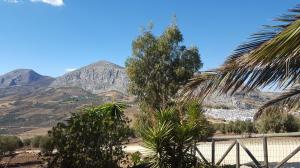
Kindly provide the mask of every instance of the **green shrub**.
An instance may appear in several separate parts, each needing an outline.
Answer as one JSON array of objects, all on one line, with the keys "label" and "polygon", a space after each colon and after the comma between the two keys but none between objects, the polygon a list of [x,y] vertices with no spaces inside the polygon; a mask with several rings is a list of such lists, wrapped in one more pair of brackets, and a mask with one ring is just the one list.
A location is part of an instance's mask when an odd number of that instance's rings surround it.
[{"label": "green shrub", "polygon": [[52,154],[52,153],[54,149],[53,139],[51,137],[47,136],[43,136],[42,138],[41,136],[39,143],[39,147],[41,151],[42,154],[47,155]]},{"label": "green shrub", "polygon": [[35,148],[39,148],[40,142],[40,141],[43,136],[36,136],[32,138],[31,141],[31,147]]},{"label": "green shrub", "polygon": [[209,123],[206,119],[204,115],[200,105],[196,102],[190,102],[184,107],[181,110],[177,110],[174,108],[158,111],[155,117],[155,121],[152,125],[141,128],[141,133],[144,144],[145,147],[149,149],[154,153],[149,158],[152,167],[170,167],[174,168],[189,167],[194,167],[197,161],[196,156],[191,154],[192,153],[187,152],[187,148],[192,147],[200,140],[204,140],[211,135],[213,130]]},{"label": "green shrub", "polygon": [[244,124],[245,128],[244,126],[244,132],[247,133],[257,133],[257,131],[255,127],[255,123],[250,120],[247,120],[244,122],[245,126]]},{"label": "green shrub", "polygon": [[0,136],[0,153],[1,155],[13,153],[15,150],[23,146],[21,139],[15,136]]},{"label": "green shrub", "polygon": [[78,168],[76,167],[87,168],[93,167],[102,168],[110,167],[111,168],[118,167],[118,163],[125,155],[122,144],[123,142],[128,140],[128,120],[123,113],[125,106],[124,104],[116,103],[109,103],[99,106],[86,108],[77,113],[72,114],[71,118],[65,123],[60,123],[55,126],[49,134],[53,138],[53,142],[57,152],[49,162],[49,167],[63,167]]},{"label": "green shrub", "polygon": [[31,139],[29,138],[25,139],[23,139],[22,142],[23,142],[23,146],[27,146],[26,147],[31,145]]},{"label": "green shrub", "polygon": [[286,132],[296,132],[300,131],[300,119],[290,114],[289,114],[285,117],[287,117],[285,122],[284,123],[284,127]]},{"label": "green shrub", "polygon": [[231,121],[228,123],[222,123],[214,124],[214,127],[215,131],[219,131],[224,134],[233,133],[237,134],[250,133],[256,133],[257,131],[255,127],[255,124],[250,120],[242,121],[239,120],[235,121]]},{"label": "green shrub", "polygon": [[268,108],[256,122],[256,127],[260,133],[271,133],[290,132],[295,132],[299,131],[300,126],[299,119],[298,119],[294,116],[285,112],[278,110],[274,108],[270,108],[269,110]]},{"label": "green shrub", "polygon": [[142,157],[141,159],[142,154],[139,152],[134,152],[136,153],[132,153],[131,156],[131,161],[133,162],[133,166],[135,166],[142,163],[142,159],[141,161]]}]

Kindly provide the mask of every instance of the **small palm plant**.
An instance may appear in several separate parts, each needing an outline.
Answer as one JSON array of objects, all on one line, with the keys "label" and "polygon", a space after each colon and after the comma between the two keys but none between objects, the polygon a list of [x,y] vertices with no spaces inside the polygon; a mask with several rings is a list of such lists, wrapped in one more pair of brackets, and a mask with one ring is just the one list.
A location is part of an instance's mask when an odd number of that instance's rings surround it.
[{"label": "small palm plant", "polygon": [[[150,126],[141,129],[141,135],[143,139],[145,147],[151,151],[150,156],[150,163],[153,168],[187,168],[194,167],[197,162],[196,156],[191,153],[189,149],[194,149],[196,143],[194,143],[200,139],[200,136],[202,140],[204,137],[209,135],[209,131],[203,122],[202,115],[195,114],[196,112],[187,111],[184,118],[180,118],[179,112],[174,108],[158,111],[155,117],[156,122]],[[205,118],[204,118],[206,125],[209,125]],[[185,108],[191,111],[191,109],[196,110],[193,108]],[[200,109],[197,113],[203,113]]]}]

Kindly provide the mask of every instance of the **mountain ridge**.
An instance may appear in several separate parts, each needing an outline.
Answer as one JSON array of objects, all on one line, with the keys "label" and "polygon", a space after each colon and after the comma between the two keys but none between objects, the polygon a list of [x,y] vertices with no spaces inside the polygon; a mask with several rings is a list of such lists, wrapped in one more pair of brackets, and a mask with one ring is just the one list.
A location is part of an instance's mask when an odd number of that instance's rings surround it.
[{"label": "mountain ridge", "polygon": [[12,87],[17,86],[34,85],[42,87],[43,86],[47,86],[51,84],[54,80],[54,78],[48,76],[44,76],[39,74],[33,70],[31,69],[18,69],[11,71],[0,76],[0,88]]},{"label": "mountain ridge", "polygon": [[126,73],[125,68],[113,63],[106,61],[102,60],[88,65],[73,71],[65,74],[55,79],[53,83],[49,86],[56,88],[63,87],[79,87],[91,92],[97,94],[113,90],[116,90],[125,94],[127,94],[127,90],[128,78]]},{"label": "mountain ridge", "polygon": [[[32,70],[26,69],[19,69],[0,76],[0,80],[5,77],[6,84],[1,86],[8,86],[0,88],[0,127],[15,126],[35,126],[39,127],[52,126],[61,121],[65,120],[70,114],[85,106],[101,104],[110,101],[124,101],[136,106],[134,112],[127,113],[131,116],[139,110],[133,96],[128,95],[127,90],[129,80],[125,68],[116,64],[103,60],[88,65],[71,72],[65,74],[57,78],[53,78],[41,75]],[[232,96],[228,95],[212,95],[203,103],[206,110],[206,114],[215,118],[234,119],[239,119],[250,118],[261,104],[269,99],[272,95],[265,94],[259,90],[249,93],[240,92]],[[16,80],[11,86],[9,80]]]}]

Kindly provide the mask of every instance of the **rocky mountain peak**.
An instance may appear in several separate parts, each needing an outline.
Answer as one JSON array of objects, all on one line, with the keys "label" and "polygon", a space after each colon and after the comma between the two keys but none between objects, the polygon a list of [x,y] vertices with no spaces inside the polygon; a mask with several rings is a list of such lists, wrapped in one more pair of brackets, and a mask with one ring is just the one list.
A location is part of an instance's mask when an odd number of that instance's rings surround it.
[{"label": "rocky mountain peak", "polygon": [[108,61],[104,60],[100,60],[100,61],[93,63],[85,67],[99,67],[103,66],[112,67],[124,69],[124,68],[118,65]]},{"label": "rocky mountain peak", "polygon": [[13,71],[12,71],[1,76],[0,77],[0,88],[3,88],[16,86],[33,85],[44,85],[48,84],[49,85],[53,80],[51,77],[43,76],[30,69],[17,69]]},{"label": "rocky mountain peak", "polygon": [[101,61],[94,63],[76,70],[68,73],[62,76],[57,78],[51,85],[51,87],[59,88],[60,87],[78,87],[96,94],[114,90],[124,93],[127,93],[127,89],[128,79],[124,68],[120,66],[107,61]]}]

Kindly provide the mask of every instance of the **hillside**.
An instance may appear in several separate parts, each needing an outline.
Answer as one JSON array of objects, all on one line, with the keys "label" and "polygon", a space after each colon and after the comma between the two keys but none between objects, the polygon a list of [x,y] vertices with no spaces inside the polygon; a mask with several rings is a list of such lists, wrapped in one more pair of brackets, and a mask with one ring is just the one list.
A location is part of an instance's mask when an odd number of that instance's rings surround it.
[{"label": "hillside", "polygon": [[99,62],[89,65],[69,73],[57,78],[51,85],[51,87],[59,88],[60,87],[78,87],[91,92],[97,94],[113,90],[127,94],[128,77],[127,76],[124,68],[112,63],[105,61],[99,61]]},{"label": "hillside", "polygon": [[[31,70],[16,70],[1,76],[0,93],[0,127],[4,128],[11,127],[25,127],[47,127],[55,125],[57,122],[62,121],[69,117],[71,112],[75,112],[80,108],[90,105],[95,105],[110,101],[123,101],[131,103],[133,107],[125,113],[132,119],[137,110],[137,108],[134,97],[127,95],[128,78],[124,68],[106,61],[99,61],[57,78],[53,78],[41,75]],[[211,95],[204,103],[207,115],[214,118],[230,120],[239,119],[247,119],[252,117],[255,111],[262,103],[268,101],[274,94],[265,94],[257,90],[249,93],[239,92],[232,96],[226,95]]]},{"label": "hillside", "polygon": [[49,77],[47,76],[43,76],[30,69],[18,69],[13,71],[12,71],[1,76],[0,77],[0,88],[5,88],[9,87],[31,85],[29,86],[42,87],[47,86],[53,82],[54,78]]},{"label": "hillside", "polygon": [[[6,96],[0,98],[0,127],[8,132],[15,132],[17,133],[41,127],[49,127],[53,126],[58,122],[63,121],[69,117],[71,113],[76,111],[86,106],[97,105],[114,100],[119,101],[128,101],[127,96],[121,93],[117,92],[112,92],[113,96],[107,93],[107,95],[100,95],[93,94],[80,88],[70,87],[63,88],[43,88],[32,91],[29,91],[25,94],[18,94]],[[9,88],[13,90],[17,89],[19,90],[24,90],[28,89],[24,87],[20,88]],[[0,89],[0,95],[4,91]]]},{"label": "hillside", "polygon": [[0,76],[0,128],[17,128],[21,127],[25,128],[44,127],[54,126],[57,122],[62,121],[69,117],[71,112],[75,112],[79,109],[85,106],[102,104],[102,103],[114,100],[131,102],[135,100],[126,95],[127,82],[128,82],[124,68],[114,64],[105,61],[101,61],[76,70],[57,78],[53,78],[41,75],[32,70],[24,69],[19,69]]}]

